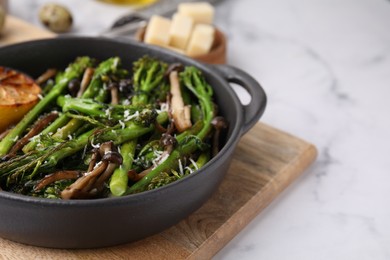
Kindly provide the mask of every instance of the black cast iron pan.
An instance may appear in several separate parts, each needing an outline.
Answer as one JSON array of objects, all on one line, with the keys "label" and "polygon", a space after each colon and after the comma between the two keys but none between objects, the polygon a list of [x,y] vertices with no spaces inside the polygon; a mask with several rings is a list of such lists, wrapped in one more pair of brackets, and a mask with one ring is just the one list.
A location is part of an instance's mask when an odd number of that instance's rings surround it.
[{"label": "black cast iron pan", "polygon": [[[0,191],[0,237],[32,245],[56,248],[90,248],[110,246],[137,240],[159,232],[177,223],[200,207],[218,187],[228,169],[233,152],[241,136],[245,133],[259,120],[266,106],[266,96],[260,85],[249,75],[239,69],[226,65],[213,66],[202,64],[178,54],[143,44],[103,38],[77,37],[67,37],[27,42],[0,48],[0,65],[9,67],[22,71],[35,77],[51,67],[63,68],[77,57],[87,55],[101,60],[114,56],[121,57],[123,65],[130,68],[135,60],[146,54],[159,58],[168,62],[180,62],[184,64],[198,66],[205,74],[208,81],[213,87],[220,112],[230,124],[225,144],[218,155],[209,162],[200,170],[183,179],[158,189],[124,197],[89,200],[56,200],[36,198]],[[237,83],[246,89],[251,95],[251,102],[247,105],[242,105],[229,83]]]}]

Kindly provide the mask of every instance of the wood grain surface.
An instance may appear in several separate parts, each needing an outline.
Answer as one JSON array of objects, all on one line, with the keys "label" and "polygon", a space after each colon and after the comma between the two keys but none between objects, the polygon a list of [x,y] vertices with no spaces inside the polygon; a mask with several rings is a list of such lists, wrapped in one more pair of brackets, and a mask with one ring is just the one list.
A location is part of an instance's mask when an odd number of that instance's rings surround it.
[{"label": "wood grain surface", "polygon": [[[243,136],[235,152],[230,169],[221,185],[211,198],[197,211],[176,225],[159,234],[137,242],[114,247],[85,250],[66,250],[42,248],[24,245],[0,238],[0,259],[209,259],[222,248],[278,195],[290,184],[303,173],[306,168],[315,160],[317,153],[315,146],[301,139],[262,123],[257,123],[253,129]],[[11,36],[19,41],[53,36],[52,34],[36,28],[12,17],[8,22],[8,27],[13,29],[13,22],[22,29],[28,28],[27,35]],[[10,36],[5,36],[8,45]],[[0,44],[3,43],[4,38],[0,38]]]},{"label": "wood grain surface", "polygon": [[8,44],[17,43],[30,40],[46,38],[53,37],[56,35],[55,34],[44,29],[38,28],[12,16],[7,16],[6,19],[5,27],[0,36],[0,46],[6,45]]}]

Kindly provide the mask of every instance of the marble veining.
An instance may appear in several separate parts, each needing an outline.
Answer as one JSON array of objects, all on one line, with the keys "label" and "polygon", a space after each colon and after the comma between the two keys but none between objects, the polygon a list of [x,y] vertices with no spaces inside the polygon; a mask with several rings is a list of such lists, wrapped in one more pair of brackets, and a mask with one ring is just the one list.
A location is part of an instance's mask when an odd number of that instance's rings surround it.
[{"label": "marble veining", "polygon": [[[216,259],[300,259],[370,259],[381,260],[390,259],[390,208],[387,201],[390,196],[390,162],[389,158],[390,106],[390,0],[258,0],[226,0],[217,6],[216,25],[228,36],[228,63],[247,71],[261,83],[267,92],[269,101],[262,121],[314,143],[319,151],[318,159],[299,180],[292,185],[214,257]],[[54,0],[68,6],[74,15],[75,25],[71,34],[97,35],[112,24],[115,18],[130,11],[124,8],[102,4],[93,0]],[[12,14],[40,26],[37,16],[37,8],[50,0],[12,0],[10,10]],[[244,97],[242,102],[249,102],[250,98]]]}]

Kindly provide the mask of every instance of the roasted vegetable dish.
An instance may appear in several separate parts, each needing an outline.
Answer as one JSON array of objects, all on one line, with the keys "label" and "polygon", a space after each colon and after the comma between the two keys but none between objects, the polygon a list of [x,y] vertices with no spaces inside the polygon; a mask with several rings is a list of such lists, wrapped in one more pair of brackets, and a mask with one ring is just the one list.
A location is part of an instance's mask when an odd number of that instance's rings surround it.
[{"label": "roasted vegetable dish", "polygon": [[123,68],[120,57],[112,57],[101,62],[89,57],[79,57],[65,69],[57,68],[46,71],[35,81],[41,88],[40,100],[15,126],[0,134],[0,186],[2,190],[38,197],[66,199],[85,199],[127,195],[155,189],[180,179],[198,170],[218,153],[227,123],[223,117],[217,115],[217,107],[213,98],[213,91],[200,70],[195,67],[178,64],[170,64],[152,57],[144,56],[133,63],[132,68]]}]

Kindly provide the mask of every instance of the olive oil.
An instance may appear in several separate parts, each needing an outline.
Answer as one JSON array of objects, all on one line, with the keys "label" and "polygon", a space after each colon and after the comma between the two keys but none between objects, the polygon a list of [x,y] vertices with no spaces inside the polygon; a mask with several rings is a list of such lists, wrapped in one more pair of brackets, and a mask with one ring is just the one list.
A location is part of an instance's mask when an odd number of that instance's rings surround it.
[{"label": "olive oil", "polygon": [[157,1],[158,0],[99,0],[99,1],[108,3],[112,4],[123,5],[142,6],[149,5]]}]

